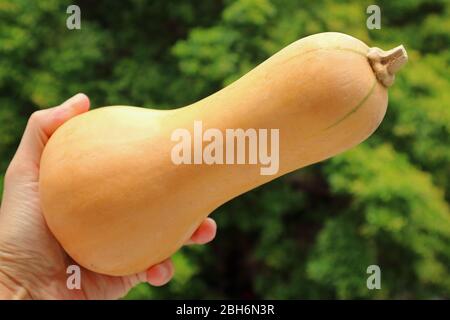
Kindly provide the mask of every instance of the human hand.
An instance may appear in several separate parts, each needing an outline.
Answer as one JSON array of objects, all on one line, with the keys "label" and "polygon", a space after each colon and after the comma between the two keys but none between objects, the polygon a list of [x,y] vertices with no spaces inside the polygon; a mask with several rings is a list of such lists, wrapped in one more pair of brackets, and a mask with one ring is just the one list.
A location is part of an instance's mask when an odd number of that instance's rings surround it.
[{"label": "human hand", "polygon": [[[114,277],[100,274],[81,268],[81,289],[69,290],[66,285],[67,277],[66,271],[68,266],[76,263],[67,255],[48,229],[41,211],[38,186],[40,157],[49,138],[58,127],[71,118],[89,110],[89,99],[83,94],[78,94],[66,101],[60,106],[36,112],[30,117],[19,147],[7,170],[4,181],[4,190],[3,199],[0,209],[0,298],[57,299],[116,299],[122,297],[135,285],[140,282],[147,282],[156,286],[165,285],[173,275],[174,269],[170,259],[151,267],[145,271],[134,275],[122,277]],[[207,217],[194,233],[188,243],[203,244],[212,240],[216,232],[215,221]]]}]

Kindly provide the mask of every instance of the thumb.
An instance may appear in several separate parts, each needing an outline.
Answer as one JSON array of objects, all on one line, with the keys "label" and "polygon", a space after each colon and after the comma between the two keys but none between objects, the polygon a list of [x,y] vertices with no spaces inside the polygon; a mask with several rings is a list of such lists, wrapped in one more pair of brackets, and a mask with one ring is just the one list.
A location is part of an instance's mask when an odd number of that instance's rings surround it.
[{"label": "thumb", "polygon": [[29,168],[38,169],[41,155],[45,145],[50,137],[56,130],[60,126],[69,119],[88,110],[90,104],[89,99],[86,95],[79,93],[66,101],[59,106],[34,112],[29,119],[19,146],[8,171],[16,171],[12,169],[18,166],[18,171]]}]

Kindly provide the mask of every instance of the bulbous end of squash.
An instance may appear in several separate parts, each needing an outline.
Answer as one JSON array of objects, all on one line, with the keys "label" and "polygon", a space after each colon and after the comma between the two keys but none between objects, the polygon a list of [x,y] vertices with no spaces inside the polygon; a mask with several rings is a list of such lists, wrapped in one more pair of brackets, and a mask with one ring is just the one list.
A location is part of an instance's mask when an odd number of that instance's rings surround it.
[{"label": "bulbous end of squash", "polygon": [[390,87],[394,82],[395,78],[395,73],[408,61],[408,56],[403,44],[390,50],[386,51],[376,47],[370,48],[367,54],[367,57],[373,69],[378,80],[386,87]]}]

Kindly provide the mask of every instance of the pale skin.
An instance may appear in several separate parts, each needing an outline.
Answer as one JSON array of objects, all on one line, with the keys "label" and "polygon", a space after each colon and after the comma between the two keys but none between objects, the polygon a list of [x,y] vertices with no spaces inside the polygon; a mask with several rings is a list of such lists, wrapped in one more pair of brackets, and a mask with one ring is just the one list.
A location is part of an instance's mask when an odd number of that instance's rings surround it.
[{"label": "pale skin", "polygon": [[[168,259],[138,274],[122,277],[113,277],[100,274],[81,268],[81,289],[68,290],[67,285],[67,266],[76,264],[62,249],[47,227],[40,206],[38,181],[40,158],[45,145],[52,134],[58,127],[71,118],[89,110],[89,98],[83,94],[78,94],[56,107],[35,112],[30,118],[17,151],[5,174],[3,198],[0,209],[0,299],[115,299],[123,297],[133,286],[141,282],[147,282],[155,286],[165,285],[172,277],[174,273],[172,261]],[[207,217],[194,233],[187,244],[205,244],[214,238],[216,231],[215,221]]]}]

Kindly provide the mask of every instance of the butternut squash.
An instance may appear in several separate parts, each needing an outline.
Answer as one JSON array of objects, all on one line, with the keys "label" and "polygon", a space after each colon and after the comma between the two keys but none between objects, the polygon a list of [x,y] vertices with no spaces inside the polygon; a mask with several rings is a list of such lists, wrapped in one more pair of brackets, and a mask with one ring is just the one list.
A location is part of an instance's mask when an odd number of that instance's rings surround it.
[{"label": "butternut squash", "polygon": [[[370,48],[356,38],[340,33],[321,33],[298,40],[280,51],[229,86],[202,100],[182,108],[166,111],[124,106],[103,107],[75,117],[60,127],[49,140],[42,155],[40,171],[40,190],[43,212],[48,226],[67,253],[82,266],[100,273],[112,275],[127,275],[142,271],[168,257],[181,247],[204,218],[220,205],[241,194],[286,173],[334,156],[360,143],[371,135],[380,124],[386,112],[388,98],[387,87],[392,84],[395,72],[408,60],[403,46],[385,52],[377,48]],[[216,128],[222,132],[230,128],[279,129],[279,168],[275,175],[262,175],[257,164],[175,164],[171,159],[171,152],[175,144],[170,135],[178,128],[185,128],[192,133],[194,121],[202,121],[203,128]]]}]

